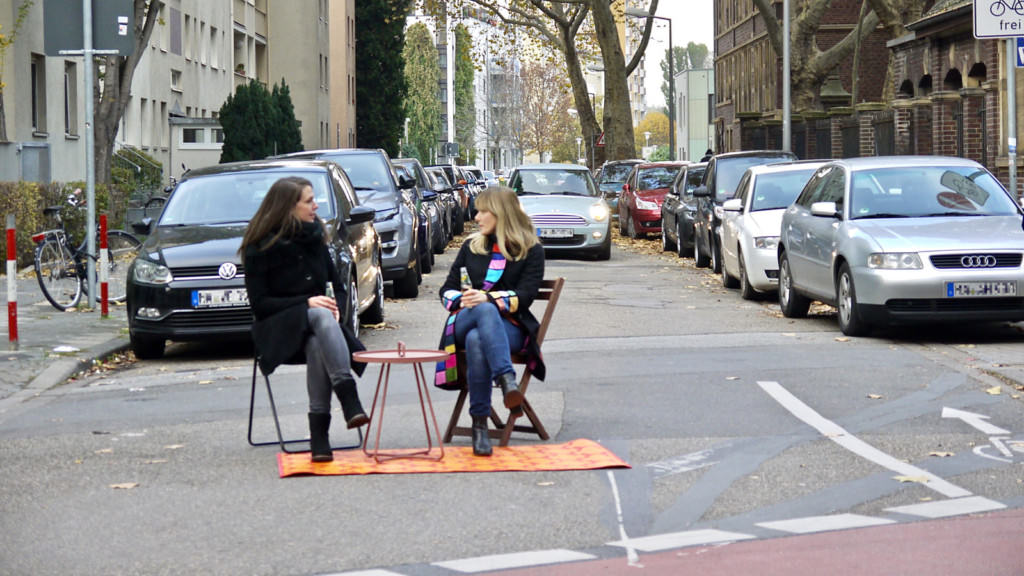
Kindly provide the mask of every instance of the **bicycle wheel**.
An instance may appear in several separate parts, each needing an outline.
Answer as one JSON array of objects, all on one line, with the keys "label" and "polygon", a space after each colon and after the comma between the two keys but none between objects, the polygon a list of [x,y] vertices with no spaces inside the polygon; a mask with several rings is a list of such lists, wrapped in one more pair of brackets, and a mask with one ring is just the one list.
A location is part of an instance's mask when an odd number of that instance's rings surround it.
[{"label": "bicycle wheel", "polygon": [[166,197],[161,196],[157,196],[150,199],[145,203],[144,208],[143,217],[147,217],[152,219],[157,220],[161,213],[166,202]]},{"label": "bicycle wheel", "polygon": [[119,230],[110,230],[108,234],[108,301],[116,303],[120,303],[125,300],[127,283],[127,275],[129,267],[136,256],[141,246],[141,241],[127,232]]},{"label": "bicycle wheel", "polygon": [[73,256],[69,249],[52,238],[48,238],[36,247],[34,263],[36,277],[44,297],[57,309],[63,311],[76,305],[81,297],[82,287],[77,272]]}]

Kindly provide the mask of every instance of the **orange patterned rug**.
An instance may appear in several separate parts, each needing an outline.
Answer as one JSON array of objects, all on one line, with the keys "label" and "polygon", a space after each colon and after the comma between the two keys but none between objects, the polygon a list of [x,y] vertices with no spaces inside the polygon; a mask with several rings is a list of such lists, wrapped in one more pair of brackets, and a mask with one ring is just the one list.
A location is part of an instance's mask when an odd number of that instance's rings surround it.
[{"label": "orange patterned rug", "polygon": [[[419,459],[397,459],[378,463],[371,457],[366,456],[360,449],[334,452],[334,461],[325,463],[311,463],[309,453],[278,453],[279,474],[281,478],[298,475],[344,475],[478,472],[586,470],[608,468],[630,468],[630,466],[598,443],[584,438],[561,444],[543,444],[500,447],[495,444],[492,457],[475,457],[470,446],[445,446],[443,459],[439,461]],[[435,446],[433,454],[439,453]]]}]

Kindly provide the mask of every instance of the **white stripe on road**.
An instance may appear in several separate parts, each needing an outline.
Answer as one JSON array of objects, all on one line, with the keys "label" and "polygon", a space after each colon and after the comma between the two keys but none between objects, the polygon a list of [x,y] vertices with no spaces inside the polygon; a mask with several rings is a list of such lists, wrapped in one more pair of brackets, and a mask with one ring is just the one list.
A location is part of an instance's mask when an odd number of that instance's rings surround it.
[{"label": "white stripe on road", "polygon": [[874,463],[905,476],[924,479],[923,485],[947,497],[953,498],[971,496],[972,493],[949,482],[927,471],[897,459],[883,452],[852,435],[843,428],[820,415],[776,382],[766,381],[759,381],[758,385],[795,416],[819,431],[823,435],[850,451]]},{"label": "white stripe on road", "polygon": [[357,571],[339,573],[323,575],[324,576],[402,576],[400,573],[378,569],[371,570]]},{"label": "white stripe on road", "polygon": [[463,573],[474,573],[483,572],[576,561],[597,559],[594,555],[563,549],[554,549],[478,557],[433,563],[432,565]]},{"label": "white stripe on road", "polygon": [[[625,530],[621,502],[616,482],[613,471],[609,470],[607,474],[613,493],[617,517],[619,534],[623,542],[629,542],[629,538]],[[627,564],[630,566],[637,566],[642,567],[639,563],[639,558],[635,549],[627,544],[626,548],[627,556]]]},{"label": "white stripe on road", "polygon": [[809,517],[778,521],[757,523],[756,525],[770,529],[793,533],[801,534],[875,526],[896,523],[892,520],[847,513],[841,514]]},{"label": "white stripe on road", "polygon": [[671,459],[654,462],[645,465],[652,470],[654,479],[677,474],[711,466],[718,462],[706,460],[714,453],[713,449],[706,449],[699,451],[684,455]]},{"label": "white stripe on road", "polygon": [[755,538],[755,536],[747,534],[730,532],[712,529],[705,529],[682,532],[670,533],[630,539],[626,541],[608,542],[609,546],[631,547],[647,552],[654,552],[690,546],[730,542]]},{"label": "white stripe on road", "polygon": [[997,510],[1007,508],[1004,504],[979,496],[963,498],[888,508],[884,511],[918,516],[932,519]]}]

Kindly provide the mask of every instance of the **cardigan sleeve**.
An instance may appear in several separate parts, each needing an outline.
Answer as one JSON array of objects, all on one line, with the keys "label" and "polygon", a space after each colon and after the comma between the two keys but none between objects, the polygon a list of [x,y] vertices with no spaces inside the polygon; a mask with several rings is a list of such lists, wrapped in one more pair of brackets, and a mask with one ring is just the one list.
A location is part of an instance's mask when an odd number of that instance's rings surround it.
[{"label": "cardigan sleeve", "polygon": [[539,243],[531,247],[518,276],[514,278],[503,278],[502,284],[507,288],[503,290],[488,291],[488,298],[493,301],[501,301],[504,309],[513,314],[519,311],[528,309],[537,295],[544,277],[544,268],[545,264],[543,246]]}]

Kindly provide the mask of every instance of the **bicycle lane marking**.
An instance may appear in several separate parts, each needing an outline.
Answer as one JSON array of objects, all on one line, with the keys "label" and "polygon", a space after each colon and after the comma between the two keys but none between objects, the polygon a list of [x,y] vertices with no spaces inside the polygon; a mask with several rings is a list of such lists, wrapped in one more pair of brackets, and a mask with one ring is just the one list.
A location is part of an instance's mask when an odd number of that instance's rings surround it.
[{"label": "bicycle lane marking", "polygon": [[765,392],[796,417],[817,430],[824,436],[848,450],[878,465],[908,477],[920,477],[926,479],[923,485],[949,498],[958,498],[974,495],[969,491],[955,485],[923,469],[897,459],[854,436],[837,424],[825,418],[775,381],[758,381],[757,383]]}]

